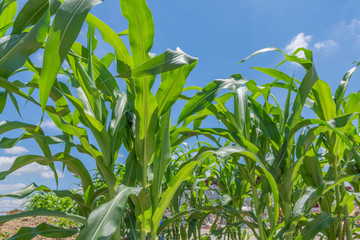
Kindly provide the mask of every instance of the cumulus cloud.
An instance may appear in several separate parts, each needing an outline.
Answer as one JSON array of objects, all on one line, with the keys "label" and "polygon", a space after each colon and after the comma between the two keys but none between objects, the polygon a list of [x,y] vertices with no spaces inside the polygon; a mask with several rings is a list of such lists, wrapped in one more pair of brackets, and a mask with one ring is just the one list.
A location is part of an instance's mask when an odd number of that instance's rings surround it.
[{"label": "cumulus cloud", "polygon": [[[11,174],[17,175],[21,175],[27,173],[35,173],[40,174],[41,177],[46,178],[53,178],[54,174],[50,167],[42,165],[35,163],[31,163],[17,170],[13,173]],[[0,156],[0,172],[3,171],[7,171],[11,166],[15,160],[17,156],[10,157]],[[64,174],[58,170],[57,169],[58,177],[63,179],[64,175]]]},{"label": "cumulus cloud", "polygon": [[8,211],[16,208],[20,208],[20,207],[25,201],[25,199],[15,199],[13,200],[4,200],[0,201],[0,212],[1,210]]},{"label": "cumulus cloud", "polygon": [[[44,178],[49,179],[54,178],[54,173],[49,167],[48,170],[43,172],[41,172],[41,176]],[[64,177],[64,173],[62,171],[56,170],[57,174],[59,178],[63,178]]]},{"label": "cumulus cloud", "polygon": [[336,29],[337,37],[341,39],[345,39],[348,41],[354,42],[357,44],[355,45],[360,45],[360,19],[353,19],[349,22],[343,21],[338,25]]},{"label": "cumulus cloud", "polygon": [[38,54],[37,52],[34,58],[34,62],[38,65],[42,65],[43,59],[43,53],[42,52],[38,52]]},{"label": "cumulus cloud", "polygon": [[[293,54],[295,50],[301,47],[308,48],[309,46],[310,40],[311,42],[312,36],[310,35],[305,35],[304,33],[300,33],[294,37],[289,44],[285,47],[285,51],[289,54]],[[297,54],[298,57],[300,57],[304,58],[305,57],[302,51]]]},{"label": "cumulus cloud", "polygon": [[41,126],[40,124],[41,128],[56,129],[57,127],[54,122],[50,119],[46,119],[48,120],[44,120],[41,124]]},{"label": "cumulus cloud", "polygon": [[326,40],[328,41],[319,42],[315,43],[314,46],[316,49],[325,51],[329,51],[334,48],[338,46],[338,43],[336,41],[332,40]]},{"label": "cumulus cloud", "polygon": [[10,157],[0,156],[0,171],[4,171],[9,169],[14,161],[15,161],[16,157],[17,156]]},{"label": "cumulus cloud", "polygon": [[355,31],[360,29],[360,20],[358,19],[352,19],[350,23],[348,24],[347,24],[344,22],[342,22],[342,25],[346,25],[345,26],[346,29],[352,31],[350,32],[355,32]]},{"label": "cumulus cloud", "polygon": [[7,149],[5,149],[5,153],[13,155],[20,155],[29,151],[25,148],[20,146],[14,146],[14,147]]},{"label": "cumulus cloud", "polygon": [[23,183],[17,183],[15,184],[1,184],[0,187],[0,191],[3,192],[8,192],[18,190],[23,188],[27,186]]}]

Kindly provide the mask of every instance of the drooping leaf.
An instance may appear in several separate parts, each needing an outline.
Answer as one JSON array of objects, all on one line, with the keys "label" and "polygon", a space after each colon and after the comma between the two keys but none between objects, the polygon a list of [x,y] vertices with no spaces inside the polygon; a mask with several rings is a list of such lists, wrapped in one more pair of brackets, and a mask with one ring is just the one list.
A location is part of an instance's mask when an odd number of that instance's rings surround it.
[{"label": "drooping leaf", "polygon": [[[49,0],[28,0],[18,14],[14,22],[14,24],[11,35],[12,34],[19,34],[28,27],[36,24],[44,13],[48,10],[49,6]],[[56,12],[58,8],[60,5],[60,1],[56,0],[51,2],[52,3],[50,7],[50,13],[51,15]]]},{"label": "drooping leaf", "polygon": [[134,63],[125,45],[118,35],[107,25],[99,19],[94,16],[90,14],[88,14],[86,18],[86,21],[97,28],[102,36],[103,40],[108,43],[114,48],[117,62],[117,69],[118,73],[122,73],[128,71],[133,68]]},{"label": "drooping leaf", "polygon": [[25,217],[38,216],[47,216],[62,217],[66,218],[85,224],[86,222],[86,218],[81,216],[76,215],[62,212],[58,211],[55,211],[42,208],[38,208],[38,209],[28,211],[10,215],[0,216],[0,223],[13,220],[16,219]]},{"label": "drooping leaf", "polygon": [[6,32],[12,25],[13,20],[16,14],[17,8],[17,1],[5,0],[1,0],[0,3],[0,38],[4,36],[5,36]]},{"label": "drooping leaf", "polygon": [[142,232],[139,234],[145,235],[149,232],[151,231],[152,204],[151,199],[150,192],[148,189],[144,189],[137,195],[132,195],[131,198],[133,203],[135,207],[136,227],[136,229],[140,232]]},{"label": "drooping leaf", "polygon": [[38,50],[42,45],[45,40],[47,34],[47,30],[50,22],[50,13],[49,8],[42,16],[40,20],[36,24],[28,33],[24,33],[6,36],[0,39],[0,75],[5,78],[8,78],[14,71],[23,66],[29,56]]},{"label": "drooping leaf", "polygon": [[335,98],[336,108],[337,112],[339,108],[340,107],[349,82],[351,77],[356,70],[357,68],[360,64],[360,62],[358,62],[355,67],[354,67],[347,72],[343,77],[335,93]]},{"label": "drooping leaf", "polygon": [[188,101],[181,112],[178,119],[178,123],[182,122],[186,118],[191,115],[205,108],[210,105],[219,92],[223,89],[236,89],[245,83],[247,81],[240,75],[234,75],[227,79],[221,79],[215,80],[211,82],[207,85],[199,92]]},{"label": "drooping leaf", "polygon": [[7,92],[5,91],[1,91],[0,94],[0,114],[2,113],[5,107],[7,98]]},{"label": "drooping leaf", "polygon": [[[168,49],[163,53],[155,57],[148,60],[142,64],[135,67],[135,68],[121,74],[116,77],[125,78],[140,78],[149,76],[153,76],[157,75],[161,73],[165,73],[169,71],[174,70],[181,67],[185,65],[191,65],[197,62],[197,58],[195,58],[185,53],[178,47],[175,51]],[[196,65],[193,65],[190,71]]]},{"label": "drooping leaf", "polygon": [[88,13],[92,7],[102,2],[102,0],[64,0],[57,11],[49,33],[48,39],[45,47],[44,56],[39,88],[40,92],[40,102],[43,110],[44,110],[52,87],[56,79],[56,76],[67,54],[78,35]]},{"label": "drooping leaf", "polygon": [[296,239],[296,240],[303,239],[312,239],[321,231],[331,226],[337,219],[332,217],[328,214],[325,212],[320,213],[315,219],[306,224],[304,228],[301,232]]},{"label": "drooping leaf", "polygon": [[0,197],[0,198],[5,197],[9,197],[14,198],[21,199],[25,197],[26,197],[32,193],[36,191],[52,191],[44,185],[38,186],[34,183],[33,183],[29,185],[20,190],[5,194],[1,194]]},{"label": "drooping leaf", "polygon": [[317,106],[317,110],[316,114],[317,114],[319,118],[325,121],[328,121],[332,119],[336,116],[336,108],[335,103],[333,100],[330,87],[327,83],[321,80],[318,80],[314,85],[312,90],[315,100]]},{"label": "drooping leaf", "polygon": [[128,198],[132,194],[138,195],[141,189],[142,188],[136,188],[128,187],[120,185],[117,190],[117,194],[113,199],[94,210],[90,215],[84,228],[78,237],[79,240],[83,239],[86,240],[105,239],[110,239],[118,227],[118,224],[124,213]]},{"label": "drooping leaf", "polygon": [[45,223],[42,223],[36,227],[33,228],[29,227],[23,227],[19,229],[16,234],[9,238],[9,240],[27,239],[31,239],[39,235],[44,237],[53,238],[65,238],[70,237],[74,235],[80,231],[77,229],[65,229],[56,227]]}]

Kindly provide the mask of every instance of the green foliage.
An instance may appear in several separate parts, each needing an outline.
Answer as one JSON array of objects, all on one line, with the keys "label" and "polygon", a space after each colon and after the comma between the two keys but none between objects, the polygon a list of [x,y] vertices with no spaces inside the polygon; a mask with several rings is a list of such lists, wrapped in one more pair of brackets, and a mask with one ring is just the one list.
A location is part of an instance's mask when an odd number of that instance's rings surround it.
[{"label": "green foliage", "polygon": [[[78,214],[79,211],[75,201],[69,197],[59,198],[56,194],[49,192],[48,193],[42,192],[37,192],[27,197],[23,205],[26,211],[30,211],[35,210],[41,208],[56,211],[73,214]],[[53,218],[49,217],[48,223],[54,226],[61,228],[72,228],[82,226],[78,222],[64,218]]]},{"label": "green foliage", "polygon": [[[62,217],[78,223],[79,228],[67,229],[71,224],[59,220],[57,227],[41,224],[34,228],[21,228],[13,238],[31,238],[37,235],[68,237],[80,231],[79,239],[120,239],[125,236],[135,239],[156,239],[160,236],[170,239],[207,239],[211,237],[233,239],[247,239],[244,227],[257,239],[309,239],[319,236],[330,240],[358,238],[356,218],[350,214],[360,202],[360,142],[358,121],[360,113],[359,92],[345,96],[347,85],[359,64],[347,72],[333,96],[329,85],[317,75],[311,51],[301,48],[290,55],[276,48],[268,48],[257,51],[242,61],[264,52],[276,51],[285,58],[274,68],[254,67],[274,80],[262,85],[239,74],[233,74],[227,79],[214,80],[202,88],[196,87],[184,88],[188,76],[197,64],[197,59],[177,49],[169,50],[152,58],[150,54],[154,39],[154,24],[151,12],[145,0],[120,0],[121,12],[128,22],[128,30],[119,35],[103,22],[88,12],[101,0],[28,1],[16,17],[16,1],[0,0],[1,23],[0,60],[0,112],[4,110],[9,95],[16,111],[20,112],[17,101],[18,96],[38,107],[50,117],[62,134],[47,137],[39,126],[16,121],[0,122],[0,134],[16,130],[24,132],[17,138],[2,138],[0,148],[9,148],[26,139],[34,139],[43,152],[39,155],[26,155],[18,157],[7,171],[0,172],[0,181],[16,170],[34,162],[51,167],[58,181],[54,162],[59,162],[80,180],[79,191],[53,190],[33,183],[20,190],[0,196],[21,199],[30,195],[26,212],[7,216],[0,216],[0,223],[27,216],[51,216]],[[100,60],[95,54],[97,29],[104,41],[115,49]],[[281,65],[287,62],[298,64],[305,70],[301,81],[281,71]],[[92,159],[97,166],[96,175],[92,178],[82,159],[72,156],[75,151]],[[179,100],[187,100],[174,126],[170,118],[172,107]],[[45,49],[43,66],[39,69],[28,57],[42,47]],[[87,45],[83,46],[75,40],[84,22],[88,25]],[[10,81],[8,77],[24,71],[32,77],[27,81]],[[117,164],[120,148],[128,152],[124,165]],[[285,102],[279,102],[275,96],[279,89],[287,91]],[[201,232],[202,225],[209,218],[213,219],[208,233]],[[188,139],[198,141],[192,148],[179,146]],[[315,113],[313,120],[303,115],[303,108],[308,108]],[[49,145],[65,145],[63,151],[53,153]],[[215,126],[209,126],[207,117],[215,117],[220,123]],[[187,90],[199,90],[193,97],[187,97],[183,94]],[[111,72],[108,67],[115,59],[116,73]],[[119,86],[119,81],[124,81],[127,89],[123,92]],[[128,34],[129,44],[125,44],[120,36]],[[321,213],[312,212],[313,206],[319,206]],[[39,89],[39,96],[30,96],[35,89]],[[218,197],[210,200],[210,193],[216,193]],[[62,67],[64,61],[70,66],[67,70]],[[60,74],[66,77],[64,81],[56,77]],[[156,90],[153,86],[156,80],[160,81]],[[296,54],[300,51],[304,53],[304,59]],[[13,26],[12,32],[6,36],[7,30]],[[347,184],[351,185],[354,191],[349,191]],[[51,23],[51,15],[56,15]]]},{"label": "green foliage", "polygon": [[51,210],[59,211],[69,213],[75,214],[79,212],[78,211],[75,201],[68,197],[62,198],[59,197],[52,193],[36,192],[38,193],[33,194],[29,197],[26,200],[23,205],[27,211],[34,210],[39,208],[43,208]]}]

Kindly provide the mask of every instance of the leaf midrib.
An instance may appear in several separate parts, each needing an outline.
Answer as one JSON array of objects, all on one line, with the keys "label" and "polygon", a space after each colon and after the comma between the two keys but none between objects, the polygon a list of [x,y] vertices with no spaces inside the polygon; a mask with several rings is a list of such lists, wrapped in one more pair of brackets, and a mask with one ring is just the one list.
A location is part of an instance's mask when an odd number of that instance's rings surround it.
[{"label": "leaf midrib", "polygon": [[123,195],[121,194],[127,190],[127,188],[123,188],[125,189],[121,190],[113,200],[114,200],[112,204],[108,208],[104,216],[98,225],[98,226],[95,231],[91,239],[98,239],[96,238],[95,237],[99,231],[100,229],[100,228],[111,211],[109,210],[112,210],[113,206],[116,205],[117,201],[115,201]]},{"label": "leaf midrib", "polygon": [[163,107],[167,101],[167,100],[170,96],[170,92],[171,94],[173,87],[174,89],[175,84],[178,80],[180,75],[183,71],[185,69],[181,68],[174,81],[173,81],[171,86],[163,101],[160,104],[159,109],[159,113],[161,114]]}]

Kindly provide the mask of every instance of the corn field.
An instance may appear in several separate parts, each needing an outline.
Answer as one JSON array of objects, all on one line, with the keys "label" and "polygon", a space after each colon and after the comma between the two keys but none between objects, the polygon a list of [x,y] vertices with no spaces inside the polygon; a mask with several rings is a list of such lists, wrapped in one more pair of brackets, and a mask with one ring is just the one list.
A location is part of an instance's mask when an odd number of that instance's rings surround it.
[{"label": "corn field", "polygon": [[[21,199],[40,191],[50,192],[61,198],[70,198],[77,206],[76,214],[40,208],[0,217],[0,223],[30,216],[55,216],[69,219],[79,224],[79,228],[60,228],[45,224],[32,228],[22,228],[9,239],[31,239],[37,235],[53,238],[65,238],[76,235],[78,239],[90,240],[94,239],[152,239],[247,239],[250,233],[254,239],[305,239],[360,239],[359,207],[360,203],[360,137],[359,132],[360,92],[345,94],[349,82],[360,63],[356,62],[339,83],[334,96],[328,83],[319,77],[314,64],[312,51],[301,47],[290,55],[277,48],[263,48],[239,62],[261,58],[264,52],[272,52],[283,59],[275,68],[253,67],[273,81],[261,85],[255,80],[236,74],[224,79],[209,80],[205,87],[185,87],[187,78],[199,60],[177,48],[155,56],[150,55],[155,35],[152,14],[145,0],[120,0],[121,13],[127,20],[127,30],[119,34],[100,19],[88,12],[102,0],[28,0],[16,16],[16,0],[0,0],[0,113],[9,105],[21,114],[18,105],[20,100],[37,107],[54,122],[62,135],[46,135],[40,125],[34,125],[19,117],[19,121],[4,121],[0,123],[0,135],[13,131],[22,132],[16,138],[0,137],[0,148],[8,149],[29,138],[43,150],[41,155],[26,154],[18,157],[7,171],[0,172],[0,183],[10,174],[34,162],[52,168],[56,182],[58,178],[54,163],[58,162],[79,179],[81,191],[57,190],[33,183],[22,189],[0,196]],[[103,184],[96,185],[83,159],[73,156],[75,151],[94,161]],[[281,65],[289,62],[300,65],[304,73],[301,80],[280,70]],[[100,58],[93,53],[98,44],[95,35],[112,46],[113,51]],[[127,150],[126,161],[120,172],[117,166],[120,147]],[[76,41],[82,26],[87,26],[87,44],[83,45]],[[28,57],[43,50],[43,63],[40,68]],[[173,105],[184,101],[184,107],[177,113]],[[26,72],[28,79],[8,80]],[[282,102],[276,94],[280,91],[287,93]],[[52,145],[62,145],[62,151],[54,152]],[[116,64],[116,73],[109,68],[110,64]],[[313,114],[302,114],[305,109]]]}]

